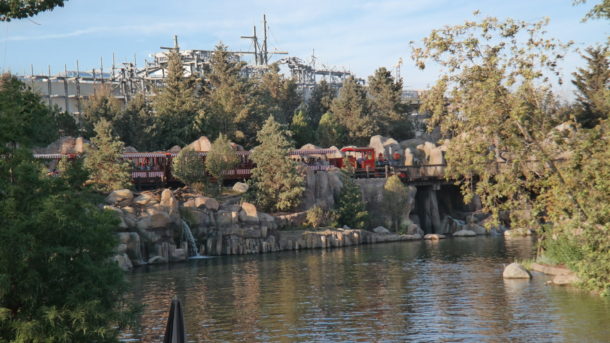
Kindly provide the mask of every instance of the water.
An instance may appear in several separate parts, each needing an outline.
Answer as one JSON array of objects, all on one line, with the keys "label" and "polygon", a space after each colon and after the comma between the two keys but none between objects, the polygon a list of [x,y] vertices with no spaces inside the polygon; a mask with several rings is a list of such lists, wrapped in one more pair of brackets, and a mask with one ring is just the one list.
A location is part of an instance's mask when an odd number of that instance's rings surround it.
[{"label": "water", "polygon": [[182,220],[182,224],[183,232],[184,236],[189,244],[192,252],[194,253],[193,258],[200,258],[199,250],[196,241],[188,224],[186,221]]},{"label": "water", "polygon": [[438,342],[608,342],[610,337],[610,301],[579,291],[545,285],[546,277],[538,275],[531,281],[501,279],[504,264],[531,256],[535,246],[530,239],[504,241],[502,237],[451,238],[438,242],[425,241],[392,243],[330,250],[315,250],[259,255],[220,257],[167,266],[146,267],[130,275],[134,297],[146,305],[136,334],[125,335],[125,339],[146,342],[161,341],[171,300],[176,294],[183,302],[188,339],[192,342]]}]

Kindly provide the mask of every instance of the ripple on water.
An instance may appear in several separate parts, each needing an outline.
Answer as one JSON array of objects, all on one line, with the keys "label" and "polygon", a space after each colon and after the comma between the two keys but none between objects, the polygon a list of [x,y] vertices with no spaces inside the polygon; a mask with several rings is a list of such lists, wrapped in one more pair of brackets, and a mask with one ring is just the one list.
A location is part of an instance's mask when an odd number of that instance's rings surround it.
[{"label": "ripple on water", "polygon": [[259,255],[223,257],[190,261],[184,264],[167,267],[150,267],[130,275],[133,288],[133,296],[146,306],[138,330],[124,335],[124,341],[156,342],[161,340],[171,299],[175,296],[182,298],[189,341],[224,342],[328,341],[337,342],[506,342],[550,341],[555,342],[607,342],[609,337],[610,305],[607,300],[577,292],[546,286],[544,277],[535,277],[532,281],[503,280],[501,276],[504,264],[531,256],[535,245],[529,240],[504,241],[501,237],[479,237],[459,240],[449,239],[438,242],[407,242],[355,247],[327,251],[318,250]]}]

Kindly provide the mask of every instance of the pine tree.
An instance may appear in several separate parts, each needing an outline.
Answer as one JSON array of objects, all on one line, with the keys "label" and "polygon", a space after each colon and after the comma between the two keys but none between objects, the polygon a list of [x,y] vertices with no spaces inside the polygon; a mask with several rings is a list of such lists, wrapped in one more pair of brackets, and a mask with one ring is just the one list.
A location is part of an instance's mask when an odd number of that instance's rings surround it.
[{"label": "pine tree", "polygon": [[317,128],[318,123],[319,123],[322,116],[330,110],[331,103],[336,96],[336,91],[329,84],[326,80],[323,80],[315,86],[313,90],[310,98],[307,104],[307,119],[313,128]]},{"label": "pine tree", "polygon": [[90,138],[95,135],[94,126],[102,119],[103,119],[111,123],[114,132],[121,137],[124,127],[121,123],[122,119],[122,112],[121,105],[118,100],[113,97],[110,86],[104,85],[99,85],[95,87],[95,93],[87,99],[84,104],[83,115],[81,118],[81,129],[85,137]]},{"label": "pine tree", "polygon": [[218,138],[211,144],[211,149],[207,154],[205,163],[205,167],[209,174],[216,179],[218,186],[218,191],[221,192],[224,178],[224,173],[235,168],[240,163],[240,159],[231,145],[231,143],[224,134],[220,134]]},{"label": "pine tree", "polygon": [[202,105],[196,94],[195,80],[191,77],[185,77],[180,54],[176,51],[171,51],[168,55],[167,73],[164,87],[159,90],[153,101],[153,107],[155,112],[154,127],[154,140],[157,149],[167,149],[175,145],[183,146],[189,143],[200,135],[202,128],[194,126],[195,119],[202,114]]},{"label": "pine tree", "polygon": [[10,147],[14,149],[18,146],[25,147],[29,147],[45,145],[57,138],[58,134],[55,124],[56,116],[57,112],[53,109],[42,103],[40,95],[34,92],[22,82],[10,74],[3,74],[0,78],[0,153]]},{"label": "pine tree", "polygon": [[252,93],[251,84],[242,74],[245,63],[240,61],[228,51],[226,46],[221,43],[215,47],[210,63],[210,70],[207,76],[208,81],[202,89],[204,100],[206,104],[205,122],[205,131],[212,140],[222,133],[241,144],[251,145],[262,122],[253,108],[250,97]]},{"label": "pine tree", "polygon": [[314,132],[305,117],[305,113],[302,111],[297,111],[294,115],[291,123],[290,128],[293,133],[293,137],[295,141],[297,147],[303,146],[308,143],[312,143],[314,140]]},{"label": "pine tree", "polygon": [[154,122],[154,117],[151,105],[143,94],[137,94],[129,101],[122,116],[121,124],[123,127],[123,135],[120,139],[128,146],[132,146],[136,148],[140,151],[148,151],[157,147],[154,141],[155,135],[153,126]]},{"label": "pine tree", "polygon": [[362,196],[362,192],[358,184],[349,175],[345,174],[342,176],[343,184],[338,200],[336,212],[338,217],[338,221],[340,225],[346,225],[352,228],[360,229],[364,229],[368,223],[368,213],[365,208],[364,202]]},{"label": "pine tree", "polygon": [[172,172],[174,176],[186,185],[198,191],[202,192],[207,181],[205,173],[205,167],[203,159],[198,153],[190,148],[186,148],[181,150],[179,154],[173,159],[172,166]]},{"label": "pine tree", "polygon": [[253,185],[257,203],[263,210],[278,211],[287,211],[296,207],[300,204],[303,192],[305,191],[304,178],[297,169],[297,164],[289,158],[289,152],[294,148],[290,139],[290,133],[274,120],[273,116],[269,116],[262,128],[257,135],[257,140],[260,144],[251,152],[251,159],[256,165],[252,172]]},{"label": "pine tree", "polygon": [[587,68],[579,68],[577,72],[573,73],[574,79],[572,82],[577,88],[577,99],[579,106],[576,116],[576,120],[584,127],[591,128],[598,124],[600,120],[607,119],[610,114],[610,60],[608,57],[609,52],[607,47],[590,47],[586,49],[588,56],[582,56],[587,62]]},{"label": "pine tree", "polygon": [[391,221],[391,225],[395,232],[397,233],[400,229],[402,215],[406,212],[409,199],[409,194],[407,186],[404,185],[398,176],[394,175],[387,179],[385,185],[384,184],[383,197],[384,209]]},{"label": "pine tree", "polygon": [[30,17],[44,11],[49,11],[58,6],[63,7],[65,0],[38,0],[36,1],[4,1],[0,3],[0,21],[11,21],[11,19],[21,19]]},{"label": "pine tree", "polygon": [[257,82],[258,91],[261,102],[265,109],[265,113],[273,115],[276,120],[281,124],[289,124],[296,110],[301,103],[301,98],[297,92],[297,86],[294,80],[286,78],[279,73],[279,68],[277,64],[272,64]]},{"label": "pine tree", "polygon": [[327,112],[321,118],[317,128],[316,135],[318,144],[323,147],[338,146],[343,146],[346,142],[346,130],[344,126],[338,121],[336,117],[333,113]]},{"label": "pine tree", "polygon": [[403,104],[401,99],[402,93],[402,80],[395,81],[388,69],[382,67],[376,70],[374,74],[368,78],[368,93],[371,104],[371,109],[372,115],[376,123],[380,130],[380,135],[387,136],[400,140],[408,139],[412,137],[412,132],[410,120],[407,112],[409,108]]},{"label": "pine tree", "polygon": [[85,161],[85,167],[91,176],[89,181],[94,189],[103,192],[110,192],[114,190],[131,187],[131,166],[121,157],[125,146],[114,134],[110,123],[102,118],[95,126],[96,136],[91,139],[91,146],[86,154]]},{"label": "pine tree", "polygon": [[354,77],[349,77],[344,82],[338,96],[332,101],[331,107],[331,111],[342,125],[346,128],[348,144],[359,145],[367,145],[370,137],[378,133],[378,129],[373,119],[370,115],[370,105],[364,87],[358,83]]}]

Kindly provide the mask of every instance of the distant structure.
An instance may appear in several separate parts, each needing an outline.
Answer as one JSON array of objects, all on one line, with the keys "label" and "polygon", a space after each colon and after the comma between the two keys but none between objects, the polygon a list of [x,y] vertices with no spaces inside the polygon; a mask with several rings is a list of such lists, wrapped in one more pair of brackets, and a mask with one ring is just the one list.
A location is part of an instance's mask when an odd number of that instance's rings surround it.
[{"label": "distant structure", "polygon": [[[62,110],[72,113],[78,118],[83,109],[83,101],[95,94],[97,86],[104,85],[109,87],[113,96],[125,104],[136,94],[143,94],[147,96],[154,96],[155,90],[163,87],[167,72],[168,60],[167,52],[161,51],[151,55],[152,61],[145,60],[143,67],[138,67],[136,61],[123,63],[117,67],[114,56],[110,70],[104,71],[104,63],[100,58],[100,68],[89,71],[81,71],[77,60],[75,70],[68,70],[66,65],[63,72],[52,75],[50,67],[46,75],[34,74],[33,67],[30,75],[19,76],[22,80],[45,98],[49,105],[58,105]],[[296,82],[299,90],[307,100],[319,81],[326,80],[334,89],[339,89],[345,79],[353,75],[350,71],[331,68],[323,64],[316,65],[316,55],[312,54],[310,63],[296,57],[285,57],[274,62],[281,66],[286,66],[290,75]],[[243,70],[247,78],[263,74],[269,69],[271,57],[275,55],[288,55],[286,51],[268,50],[268,33],[267,18],[263,15],[263,37],[258,37],[256,25],[251,36],[241,36],[241,38],[251,40],[253,51],[230,51],[231,57],[238,61],[244,56],[251,54],[254,58],[253,63],[247,64]],[[178,41],[178,37],[174,35],[174,47],[161,47],[162,50],[177,51],[181,57],[185,76],[193,76],[204,79],[214,50],[181,50]],[[410,102],[414,95],[406,91],[406,95]],[[364,79],[356,79],[363,84]]]}]

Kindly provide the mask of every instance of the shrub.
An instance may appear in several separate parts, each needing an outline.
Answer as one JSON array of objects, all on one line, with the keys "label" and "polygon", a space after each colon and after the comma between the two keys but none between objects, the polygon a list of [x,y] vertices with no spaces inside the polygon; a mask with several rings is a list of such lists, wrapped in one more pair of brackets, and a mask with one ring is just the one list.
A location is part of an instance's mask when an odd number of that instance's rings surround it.
[{"label": "shrub", "polygon": [[174,176],[186,185],[198,191],[202,192],[205,184],[207,180],[206,179],[203,160],[199,154],[190,148],[182,149],[172,163],[172,171]]}]

